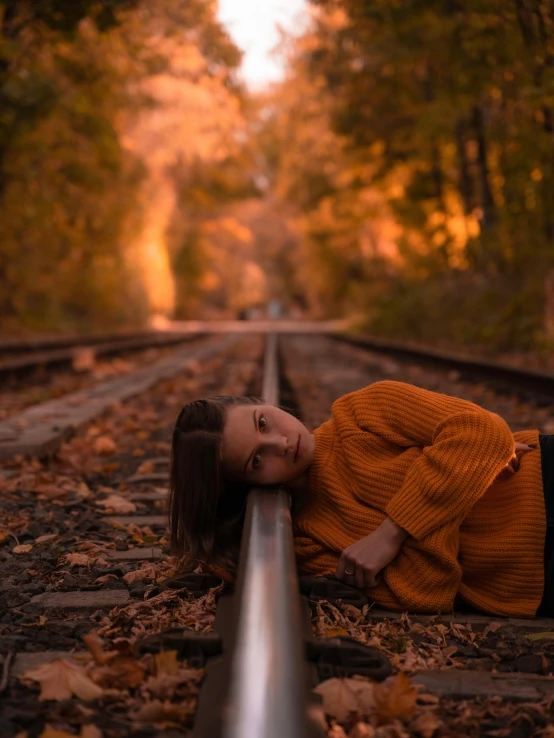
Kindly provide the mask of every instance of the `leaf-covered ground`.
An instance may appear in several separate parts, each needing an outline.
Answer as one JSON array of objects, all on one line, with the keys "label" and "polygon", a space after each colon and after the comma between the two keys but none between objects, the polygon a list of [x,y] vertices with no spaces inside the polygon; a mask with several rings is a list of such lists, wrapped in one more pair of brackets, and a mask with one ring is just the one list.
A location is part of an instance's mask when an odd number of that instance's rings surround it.
[{"label": "leaf-covered ground", "polygon": [[[170,651],[161,656],[139,653],[138,644],[146,636],[180,625],[204,631],[212,628],[217,589],[196,600],[184,590],[164,589],[164,581],[175,574],[179,562],[169,555],[165,528],[141,526],[108,520],[113,515],[165,515],[165,501],[131,500],[133,493],[154,494],[167,490],[167,481],[150,478],[167,470],[172,425],[183,403],[210,394],[239,394],[256,389],[262,345],[260,338],[245,338],[220,357],[194,366],[176,378],[162,383],[147,393],[113,409],[64,446],[52,460],[42,462],[19,459],[2,464],[0,484],[0,654],[5,658],[0,666],[8,678],[0,711],[0,735],[30,738],[64,738],[67,734],[88,738],[116,738],[129,735],[151,738],[162,728],[181,736],[191,724],[203,671],[190,668]],[[100,597],[105,590],[129,592],[130,603],[107,611],[103,608],[75,611],[48,609],[32,600],[38,593],[97,592]],[[61,660],[13,676],[13,655],[46,650],[85,652],[77,662]],[[113,561],[109,553],[144,548],[145,561]],[[161,549],[166,557],[149,561],[151,549]],[[128,481],[131,476],[144,477],[144,481]]]}]

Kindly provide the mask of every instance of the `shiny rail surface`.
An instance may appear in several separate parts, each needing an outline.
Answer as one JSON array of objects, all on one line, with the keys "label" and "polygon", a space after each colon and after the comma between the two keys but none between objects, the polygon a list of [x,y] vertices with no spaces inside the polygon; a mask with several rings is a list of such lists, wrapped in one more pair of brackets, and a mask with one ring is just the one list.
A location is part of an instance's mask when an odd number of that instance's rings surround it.
[{"label": "shiny rail surface", "polygon": [[[283,489],[273,490],[254,488],[249,494],[236,590],[238,615],[225,738],[305,738],[309,732],[306,713],[307,689],[301,621],[300,598],[295,564],[289,494]],[[279,399],[277,357],[277,340],[275,334],[269,334],[266,345],[263,394],[268,403],[277,404]]]}]

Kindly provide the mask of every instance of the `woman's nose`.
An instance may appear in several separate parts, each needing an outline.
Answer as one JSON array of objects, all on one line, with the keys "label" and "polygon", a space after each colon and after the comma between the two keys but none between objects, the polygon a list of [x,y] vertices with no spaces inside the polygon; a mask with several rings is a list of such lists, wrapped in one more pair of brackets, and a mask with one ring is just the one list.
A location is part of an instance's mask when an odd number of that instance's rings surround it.
[{"label": "woman's nose", "polygon": [[286,455],[287,452],[292,452],[294,449],[293,445],[289,443],[289,440],[284,436],[277,436],[274,440],[274,448],[282,455]]}]

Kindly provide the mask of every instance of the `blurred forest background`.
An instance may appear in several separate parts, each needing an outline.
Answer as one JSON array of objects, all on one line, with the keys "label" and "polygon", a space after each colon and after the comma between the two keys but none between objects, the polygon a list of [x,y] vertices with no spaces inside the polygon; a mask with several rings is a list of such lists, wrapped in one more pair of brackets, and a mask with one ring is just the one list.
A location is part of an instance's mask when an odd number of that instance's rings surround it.
[{"label": "blurred forest background", "polygon": [[154,314],[177,318],[234,317],[277,298],[290,314],[316,318],[349,317],[365,332],[447,346],[475,346],[484,353],[519,351],[551,352],[554,345],[554,2],[544,0],[312,0],[307,31],[281,42],[288,68],[284,80],[255,95],[238,82],[241,54],[217,20],[217,3],[209,0],[2,0],[0,4],[0,329],[4,335],[57,331],[70,332],[145,325]]}]

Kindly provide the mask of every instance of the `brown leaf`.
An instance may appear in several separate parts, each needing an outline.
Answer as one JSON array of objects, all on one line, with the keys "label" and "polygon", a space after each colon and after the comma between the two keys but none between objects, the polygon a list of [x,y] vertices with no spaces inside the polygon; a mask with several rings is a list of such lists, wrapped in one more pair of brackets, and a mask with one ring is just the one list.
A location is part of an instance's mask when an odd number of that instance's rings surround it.
[{"label": "brown leaf", "polygon": [[103,738],[103,734],[101,730],[95,725],[91,723],[90,724],[82,726],[80,736],[80,738]]},{"label": "brown leaf", "polygon": [[35,544],[39,544],[53,539],[57,538],[58,534],[48,534],[46,535],[42,535],[36,538],[34,542]]},{"label": "brown leaf", "polygon": [[328,729],[327,734],[327,738],[347,738],[346,734],[341,726],[337,724],[335,724]]},{"label": "brown leaf", "polygon": [[348,738],[375,738],[375,730],[372,726],[367,723],[363,722],[357,722],[348,734]]},{"label": "brown leaf", "polygon": [[35,669],[24,672],[20,678],[29,679],[39,682],[41,686],[40,701],[49,700],[62,701],[76,696],[85,701],[93,700],[102,696],[103,690],[90,679],[83,667],[62,659],[57,659],[49,663],[41,665]]},{"label": "brown leaf", "polygon": [[146,673],[146,668],[144,664],[128,656],[124,656],[116,655],[104,666],[94,669],[92,673],[96,682],[101,684],[106,687],[121,689],[134,688],[141,684],[144,680]]},{"label": "brown leaf", "polygon": [[417,691],[410,678],[401,671],[396,676],[390,677],[381,684],[375,684],[374,696],[377,714],[381,722],[385,723],[397,718],[409,718],[415,713],[416,709]]},{"label": "brown leaf", "polygon": [[362,715],[368,715],[374,713],[375,709],[374,689],[376,685],[371,682],[359,679],[340,678],[333,678],[322,682],[313,691],[323,697],[323,708],[326,713],[340,722],[344,722],[353,712]]},{"label": "brown leaf", "polygon": [[33,547],[33,544],[19,544],[14,547],[11,552],[14,554],[23,554],[27,553],[31,551]]},{"label": "brown leaf", "polygon": [[110,660],[117,652],[113,651],[105,651],[103,641],[95,630],[91,632],[83,636],[83,641],[97,664],[103,665],[109,662]]},{"label": "brown leaf", "polygon": [[150,579],[154,579],[156,576],[156,570],[153,565],[149,565],[137,570],[129,572],[123,576],[124,581],[129,585],[138,582],[144,581]]},{"label": "brown leaf", "polygon": [[133,718],[142,722],[153,723],[173,723],[178,725],[185,721],[189,715],[189,710],[186,705],[174,704],[167,702],[161,702],[155,700],[144,704],[136,711],[132,715]]},{"label": "brown leaf", "polygon": [[71,553],[64,556],[64,562],[70,564],[70,567],[77,566],[89,566],[94,563],[94,559],[90,557],[86,554],[78,553]]},{"label": "brown leaf", "polygon": [[46,724],[44,729],[39,738],[75,738],[75,735],[62,730],[54,729],[50,724]]},{"label": "brown leaf", "polygon": [[415,732],[423,738],[432,738],[436,730],[442,726],[442,721],[430,710],[422,711],[410,724],[410,730]]},{"label": "brown leaf", "polygon": [[136,473],[139,474],[149,474],[154,472],[154,465],[152,461],[144,461],[138,468]]},{"label": "brown leaf", "polygon": [[163,651],[155,655],[155,672],[157,676],[164,675],[164,674],[173,675],[177,673],[179,669],[179,665],[177,659],[177,650],[172,650],[170,651]]},{"label": "brown leaf", "polygon": [[134,503],[120,495],[114,494],[110,494],[106,499],[96,501],[96,505],[104,507],[104,512],[111,513],[124,514],[136,512],[136,506]]},{"label": "brown leaf", "polygon": [[93,450],[95,454],[104,455],[108,456],[114,454],[117,449],[115,442],[108,436],[98,436],[95,440],[93,446]]}]

